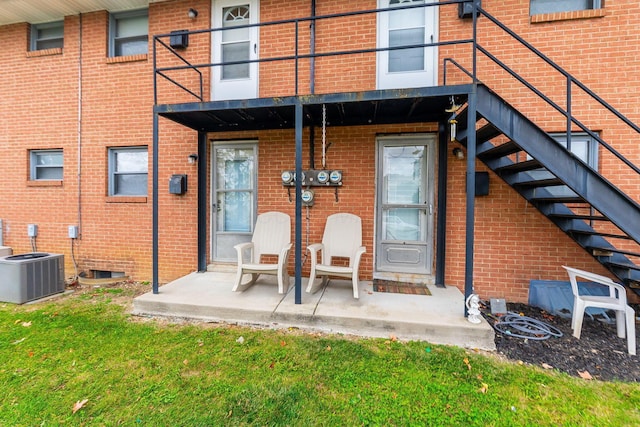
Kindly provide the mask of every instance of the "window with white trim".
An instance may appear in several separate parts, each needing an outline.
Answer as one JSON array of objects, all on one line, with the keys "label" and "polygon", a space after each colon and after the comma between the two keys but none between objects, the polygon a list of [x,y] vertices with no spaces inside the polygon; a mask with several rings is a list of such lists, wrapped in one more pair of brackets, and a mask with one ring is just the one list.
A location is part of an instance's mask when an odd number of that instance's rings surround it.
[{"label": "window with white trim", "polygon": [[109,186],[108,196],[146,196],[148,192],[147,186],[148,178],[148,151],[147,147],[118,147],[109,149],[108,154]]},{"label": "window with white trim", "polygon": [[530,0],[530,15],[545,14],[550,13],[574,11],[584,10],[599,9],[602,7],[602,0]]},{"label": "window with white trim", "polygon": [[34,51],[55,48],[63,48],[64,32],[64,21],[57,21],[55,22],[51,22],[31,25],[30,51]]},{"label": "window with white trim", "polygon": [[[598,142],[592,137],[589,134],[580,132],[571,133],[571,146],[570,151],[577,157],[592,168],[597,170],[598,160],[597,151]],[[558,134],[551,134],[552,137],[561,145],[566,149],[567,147],[567,137],[566,133],[562,133]]]},{"label": "window with white trim", "polygon": [[148,54],[148,9],[116,13],[110,14],[109,43],[109,57],[114,57],[144,54]]},{"label": "window with white trim", "polygon": [[30,180],[35,181],[50,181],[55,180],[59,181],[63,180],[63,150],[59,149],[53,150],[30,150]]}]

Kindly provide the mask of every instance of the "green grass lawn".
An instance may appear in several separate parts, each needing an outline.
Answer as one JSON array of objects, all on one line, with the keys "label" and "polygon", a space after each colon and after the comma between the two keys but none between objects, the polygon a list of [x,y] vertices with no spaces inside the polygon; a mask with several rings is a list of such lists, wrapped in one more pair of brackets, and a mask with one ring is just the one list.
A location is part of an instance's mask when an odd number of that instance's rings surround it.
[{"label": "green grass lawn", "polygon": [[0,304],[0,426],[116,425],[137,426],[304,425],[353,426],[361,425],[480,426],[626,426],[640,426],[640,385],[587,381],[527,366],[504,362],[472,351],[420,342],[401,342],[379,339],[348,339],[338,336],[205,325],[168,325],[162,322],[134,322],[121,306],[110,301],[118,290],[107,290],[30,305]]}]

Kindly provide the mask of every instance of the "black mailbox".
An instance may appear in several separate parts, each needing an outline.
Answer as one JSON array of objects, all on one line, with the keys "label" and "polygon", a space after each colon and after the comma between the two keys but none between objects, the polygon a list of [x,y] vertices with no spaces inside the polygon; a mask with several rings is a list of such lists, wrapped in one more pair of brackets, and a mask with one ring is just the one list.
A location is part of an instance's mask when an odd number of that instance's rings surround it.
[{"label": "black mailbox", "polygon": [[170,46],[175,49],[183,49],[188,47],[188,34],[187,30],[178,30],[170,32]]},{"label": "black mailbox", "polygon": [[169,184],[169,193],[174,194],[181,195],[186,193],[187,189],[187,174],[176,174],[171,176]]}]

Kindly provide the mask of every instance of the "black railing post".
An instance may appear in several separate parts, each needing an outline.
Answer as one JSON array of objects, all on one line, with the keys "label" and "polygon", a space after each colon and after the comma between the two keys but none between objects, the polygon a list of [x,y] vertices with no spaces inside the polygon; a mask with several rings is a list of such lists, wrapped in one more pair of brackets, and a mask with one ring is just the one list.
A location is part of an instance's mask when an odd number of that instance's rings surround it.
[{"label": "black railing post", "polygon": [[207,269],[206,245],[207,233],[207,146],[207,133],[199,130],[198,135],[198,161],[197,165],[198,179],[197,201],[198,205],[197,209],[198,213],[197,223],[197,248],[198,254],[197,267],[199,272],[205,272]]},{"label": "black railing post", "polygon": [[295,187],[295,280],[295,304],[301,304],[302,294],[301,276],[302,272],[302,204],[301,198],[302,186],[302,161],[303,107],[299,98],[295,105],[295,168],[296,172]]},{"label": "black railing post", "polygon": [[[466,183],[466,220],[465,253],[465,302],[474,291],[473,281],[474,263],[474,254],[475,190],[476,135],[475,130],[476,125],[477,103],[477,85],[473,85],[473,89],[469,94],[467,112],[467,127],[468,131],[467,140],[467,160]],[[467,309],[465,303],[464,314],[468,316]]]},{"label": "black railing post", "polygon": [[158,270],[159,250],[159,240],[158,238],[159,226],[158,179],[158,160],[159,156],[158,153],[159,139],[158,135],[159,129],[159,117],[158,113],[154,111],[153,116],[153,149],[152,158],[152,286],[154,295],[159,293],[159,274]]}]

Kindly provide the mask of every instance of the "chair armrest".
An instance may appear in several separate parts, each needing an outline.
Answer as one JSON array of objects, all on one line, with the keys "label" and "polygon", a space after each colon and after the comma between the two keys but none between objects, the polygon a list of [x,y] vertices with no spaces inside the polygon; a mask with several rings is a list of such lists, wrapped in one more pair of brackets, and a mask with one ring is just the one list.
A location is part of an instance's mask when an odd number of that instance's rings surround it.
[{"label": "chair armrest", "polygon": [[[238,264],[242,264],[245,262],[244,255],[245,251],[249,248],[252,252],[254,246],[253,242],[244,242],[246,243],[241,243],[234,246],[235,251],[236,249],[238,260]],[[251,260],[253,258],[252,254],[251,256]]]},{"label": "chair armrest", "polygon": [[353,264],[352,266],[354,270],[358,270],[360,261],[362,254],[366,253],[366,249],[364,246],[360,246],[357,250],[355,255],[354,258]]},{"label": "chair armrest", "polygon": [[310,252],[311,260],[313,266],[317,264],[317,253],[323,251],[324,247],[323,244],[319,243],[315,243],[308,246],[307,248]]},{"label": "chair armrest", "polygon": [[287,263],[290,250],[292,248],[292,244],[290,243],[283,247],[283,248],[280,253],[278,259],[278,266],[286,266]]}]

